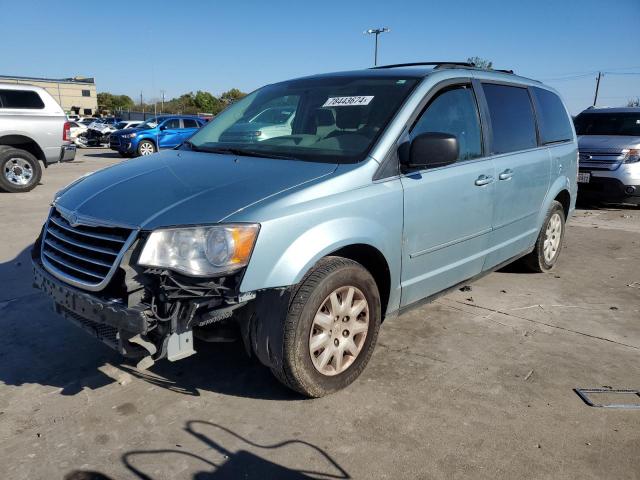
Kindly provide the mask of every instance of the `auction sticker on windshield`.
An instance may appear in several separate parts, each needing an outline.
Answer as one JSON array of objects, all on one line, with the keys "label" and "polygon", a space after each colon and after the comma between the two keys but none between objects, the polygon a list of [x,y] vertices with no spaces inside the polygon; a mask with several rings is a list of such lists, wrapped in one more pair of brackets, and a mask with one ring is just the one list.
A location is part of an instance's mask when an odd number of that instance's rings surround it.
[{"label": "auction sticker on windshield", "polygon": [[354,106],[359,106],[368,105],[375,96],[346,96],[344,97],[329,97],[323,105],[322,107]]}]

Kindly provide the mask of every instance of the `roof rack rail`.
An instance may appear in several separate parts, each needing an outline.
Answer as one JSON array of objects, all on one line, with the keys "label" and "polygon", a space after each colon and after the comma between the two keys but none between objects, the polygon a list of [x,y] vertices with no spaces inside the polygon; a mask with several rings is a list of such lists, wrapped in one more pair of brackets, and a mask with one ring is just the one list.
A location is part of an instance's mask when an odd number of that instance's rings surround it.
[{"label": "roof rack rail", "polygon": [[412,62],[410,63],[406,63],[385,65],[370,67],[370,69],[386,69],[402,67],[419,66],[433,66],[436,68],[443,68],[460,67],[458,66],[467,67],[475,67],[475,64],[467,62]]},{"label": "roof rack rail", "polygon": [[372,69],[388,69],[401,67],[418,66],[434,66],[435,69],[460,68],[458,67],[480,70],[484,70],[510,74],[514,74],[514,71],[510,69],[485,69],[477,66],[473,63],[467,62],[413,62],[411,63],[394,64],[370,67]]}]

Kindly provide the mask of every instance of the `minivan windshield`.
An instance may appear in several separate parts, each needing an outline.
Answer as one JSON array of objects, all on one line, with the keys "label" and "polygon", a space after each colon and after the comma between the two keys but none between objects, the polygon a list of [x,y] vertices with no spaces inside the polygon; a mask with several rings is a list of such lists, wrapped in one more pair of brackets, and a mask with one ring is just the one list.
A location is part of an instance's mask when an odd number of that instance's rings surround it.
[{"label": "minivan windshield", "polygon": [[417,83],[416,78],[349,76],[324,76],[284,82],[264,87],[250,94],[229,107],[193,136],[187,144],[194,150],[243,155],[337,163],[354,163],[362,160],[368,153],[376,140]]},{"label": "minivan windshield", "polygon": [[619,136],[640,136],[640,111],[636,112],[608,113],[582,113],[577,116],[575,120],[576,133],[579,135],[596,135]]}]

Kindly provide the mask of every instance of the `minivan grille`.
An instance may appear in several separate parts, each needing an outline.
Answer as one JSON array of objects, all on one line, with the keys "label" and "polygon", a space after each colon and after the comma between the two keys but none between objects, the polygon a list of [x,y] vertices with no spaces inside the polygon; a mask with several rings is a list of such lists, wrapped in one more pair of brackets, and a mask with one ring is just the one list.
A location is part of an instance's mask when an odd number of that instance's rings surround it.
[{"label": "minivan grille", "polygon": [[110,279],[124,250],[126,249],[133,234],[133,230],[121,227],[72,225],[54,208],[52,210],[46,225],[41,248],[43,265],[53,274],[74,285],[95,289],[104,286]]}]

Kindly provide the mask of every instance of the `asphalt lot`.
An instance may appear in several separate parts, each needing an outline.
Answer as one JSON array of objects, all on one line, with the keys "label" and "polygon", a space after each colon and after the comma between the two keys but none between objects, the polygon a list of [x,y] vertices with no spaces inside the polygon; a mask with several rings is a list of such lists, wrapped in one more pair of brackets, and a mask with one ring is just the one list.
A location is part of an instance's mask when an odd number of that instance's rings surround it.
[{"label": "asphalt lot", "polygon": [[239,344],[197,344],[199,354],[176,363],[163,362],[144,374],[97,341],[53,314],[49,300],[31,288],[29,248],[39,231],[55,191],[81,175],[122,160],[107,150],[83,150],[74,163],[52,166],[44,173],[42,184],[29,194],[0,194],[0,470],[2,479],[106,478],[76,472],[98,472],[110,479],[330,478],[335,479],[463,478],[478,479],[640,479],[640,410],[592,408],[583,403],[572,389],[582,387],[640,388],[640,208],[580,209],[568,226],[565,248],[556,270],[548,274],[528,274],[511,267],[481,279],[468,291],[457,291],[383,325],[376,352],[362,377],[346,391],[317,400],[304,400],[279,385],[268,370],[246,358]]}]

